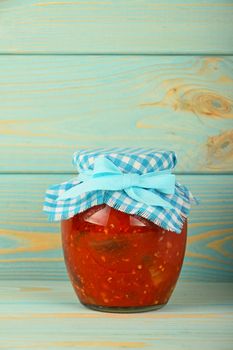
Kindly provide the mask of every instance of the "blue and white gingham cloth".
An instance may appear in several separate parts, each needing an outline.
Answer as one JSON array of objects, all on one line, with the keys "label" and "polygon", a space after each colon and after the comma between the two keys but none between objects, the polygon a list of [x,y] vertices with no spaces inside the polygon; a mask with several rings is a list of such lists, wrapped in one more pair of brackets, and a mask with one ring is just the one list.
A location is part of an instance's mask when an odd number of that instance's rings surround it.
[{"label": "blue and white gingham cloth", "polygon": [[[152,189],[151,190],[158,194],[174,207],[170,209],[157,206],[151,206],[144,203],[138,202],[127,195],[123,190],[119,191],[99,190],[83,193],[76,198],[61,200],[57,200],[62,194],[80,182],[76,177],[63,183],[51,186],[46,192],[45,200],[43,209],[48,215],[50,221],[57,221],[67,219],[92,207],[104,203],[125,213],[138,215],[149,220],[158,225],[166,230],[173,231],[177,233],[181,232],[184,220],[187,218],[192,203],[197,203],[196,199],[188,189],[188,188],[176,182],[174,195],[167,195]],[[73,155],[73,163],[79,173],[89,170],[93,170],[95,161],[98,156],[103,156],[111,161],[124,173],[135,173],[139,175],[155,171],[170,170],[174,168],[177,162],[176,154],[172,151],[157,151],[153,149],[131,148],[113,148],[109,149],[80,150]]]}]

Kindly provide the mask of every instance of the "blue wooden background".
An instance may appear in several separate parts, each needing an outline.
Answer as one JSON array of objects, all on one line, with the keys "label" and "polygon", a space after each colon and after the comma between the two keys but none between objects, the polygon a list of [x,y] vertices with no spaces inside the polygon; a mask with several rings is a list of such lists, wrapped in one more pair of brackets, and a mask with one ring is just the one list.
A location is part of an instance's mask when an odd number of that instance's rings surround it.
[{"label": "blue wooden background", "polygon": [[[39,348],[43,349],[72,348],[138,348],[159,346],[163,349],[179,349],[180,341],[166,335],[163,318],[168,319],[170,332],[175,325],[180,337],[185,324],[194,330],[196,340],[191,343],[187,334],[181,338],[187,349],[196,349],[206,339],[199,322],[207,320],[206,332],[213,338],[210,349],[230,349],[232,339],[227,331],[228,323],[223,317],[230,317],[225,308],[212,310],[203,295],[208,294],[213,305],[218,293],[223,306],[230,303],[229,283],[233,281],[233,49],[233,0],[204,0],[168,1],[144,0],[90,1],[50,0],[1,0],[0,5],[0,284],[0,300],[3,310],[2,322],[3,348]],[[81,147],[118,146],[145,146],[172,149],[177,152],[179,161],[176,171],[178,179],[189,187],[201,200],[200,206],[194,208],[190,216],[187,252],[180,280],[180,294],[175,295],[174,304],[182,308],[181,294],[187,309],[170,309],[171,315],[159,313],[161,322],[158,338],[153,333],[152,323],[148,323],[149,333],[142,339],[144,319],[121,318],[120,322],[131,322],[138,331],[138,337],[133,337],[133,328],[123,335],[109,330],[105,338],[101,333],[91,312],[84,314],[82,307],[75,315],[92,323],[96,339],[91,341],[82,320],[74,324],[82,329],[81,336],[70,332],[73,317],[70,309],[61,309],[63,295],[66,306],[74,296],[66,290],[68,280],[62,256],[59,224],[49,223],[42,211],[43,196],[48,185],[71,178],[74,173],[71,163],[72,153]],[[42,336],[53,323],[47,324],[49,317],[61,318],[55,326],[65,334],[56,341]],[[8,326],[8,320],[15,328],[23,316],[24,321],[13,342]],[[194,308],[203,305],[203,313],[193,314],[185,290],[195,299]],[[32,335],[26,336],[25,330],[32,321]],[[39,315],[38,303],[42,305],[43,317]],[[38,317],[42,333],[35,328]],[[114,318],[112,325],[123,330]],[[217,331],[222,330],[222,336],[214,338]],[[104,326],[110,322],[106,316]],[[78,303],[74,299],[72,308]]]}]

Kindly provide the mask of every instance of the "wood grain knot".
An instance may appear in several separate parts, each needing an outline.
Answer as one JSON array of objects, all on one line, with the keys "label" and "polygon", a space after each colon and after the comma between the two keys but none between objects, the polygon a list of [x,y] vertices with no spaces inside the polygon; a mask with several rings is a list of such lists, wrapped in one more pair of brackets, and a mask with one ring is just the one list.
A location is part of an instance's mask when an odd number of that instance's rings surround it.
[{"label": "wood grain knot", "polygon": [[233,130],[229,130],[227,131],[222,133],[218,135],[209,137],[207,141],[206,147],[207,149],[207,155],[206,157],[208,161],[208,163],[216,164],[219,162],[225,162],[225,166],[232,164],[233,158]]},{"label": "wood grain knot", "polygon": [[182,102],[186,100],[185,106],[191,111],[196,114],[204,115],[210,117],[233,118],[233,103],[227,98],[213,92],[207,91],[202,91],[194,89],[187,92],[183,97]]},{"label": "wood grain knot", "polygon": [[190,112],[196,115],[208,117],[213,118],[224,118],[226,119],[233,118],[233,101],[229,98],[221,95],[209,90],[197,88],[191,88],[185,85],[177,80],[176,83],[179,84],[168,89],[163,99],[157,102],[153,102],[145,103],[140,104],[141,107],[146,107],[150,106],[162,108],[170,108],[176,111]]}]

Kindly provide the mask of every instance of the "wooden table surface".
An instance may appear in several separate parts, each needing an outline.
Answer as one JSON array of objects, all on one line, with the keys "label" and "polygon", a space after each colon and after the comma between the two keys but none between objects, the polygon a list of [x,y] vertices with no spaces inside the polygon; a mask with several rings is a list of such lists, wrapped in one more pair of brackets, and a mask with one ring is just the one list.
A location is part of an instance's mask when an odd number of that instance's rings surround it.
[{"label": "wooden table surface", "polygon": [[233,283],[179,282],[169,303],[161,310],[144,313],[126,314],[113,314],[93,311],[86,308],[80,304],[73,290],[69,281],[51,281],[25,280],[23,281],[0,281],[0,296],[1,304],[0,327],[1,349],[39,349],[43,350],[72,349],[153,349],[175,350],[179,349],[196,350],[200,349],[223,350],[232,350],[233,338],[232,326],[233,314]]}]

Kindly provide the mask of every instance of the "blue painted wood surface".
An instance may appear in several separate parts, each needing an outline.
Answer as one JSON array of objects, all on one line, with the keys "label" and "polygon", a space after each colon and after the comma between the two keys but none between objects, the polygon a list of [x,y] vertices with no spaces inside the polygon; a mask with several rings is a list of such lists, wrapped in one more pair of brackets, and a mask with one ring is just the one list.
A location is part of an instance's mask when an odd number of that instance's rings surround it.
[{"label": "blue painted wood surface", "polygon": [[[65,175],[0,175],[0,194],[1,198],[0,211],[0,278],[15,280],[29,279],[52,280],[67,280],[61,247],[59,223],[48,222],[46,216],[42,211],[42,206],[45,190],[49,185],[67,180],[71,176]],[[184,266],[181,277],[184,281],[219,281],[223,282],[229,281],[233,282],[233,234],[233,176],[182,175],[178,177],[178,181],[188,186],[201,200],[201,205],[192,208],[189,224],[188,244]]]},{"label": "blue painted wood surface", "polygon": [[231,0],[186,0],[181,2],[177,0],[148,0],[138,1],[123,0],[93,1],[85,0],[81,1],[69,0],[2,0],[0,4],[0,31],[1,35],[0,52],[19,53],[31,52],[36,53],[149,53],[215,53],[219,54],[228,53],[233,53],[233,4]]},{"label": "blue painted wood surface", "polygon": [[158,311],[146,313],[125,315],[101,313],[86,309],[79,303],[69,283],[65,281],[47,281],[29,280],[27,281],[0,281],[0,301],[1,305],[0,326],[1,348],[18,350],[37,349],[45,350],[92,349],[100,350],[105,349],[111,350],[120,349],[147,349],[176,350],[185,349],[194,350],[198,349],[215,350],[231,350],[233,341],[232,326],[233,317],[232,296],[233,283],[206,283],[202,282],[178,283],[173,295],[168,305]]},{"label": "blue painted wood surface", "polygon": [[80,147],[96,147],[121,145],[134,146],[147,146],[175,150],[178,155],[178,165],[176,170],[185,173],[194,172],[217,173],[233,171],[233,57],[158,56],[136,56],[132,57],[118,56],[0,56],[0,148],[0,170],[8,172],[69,172],[74,170],[71,164],[71,154]]}]

